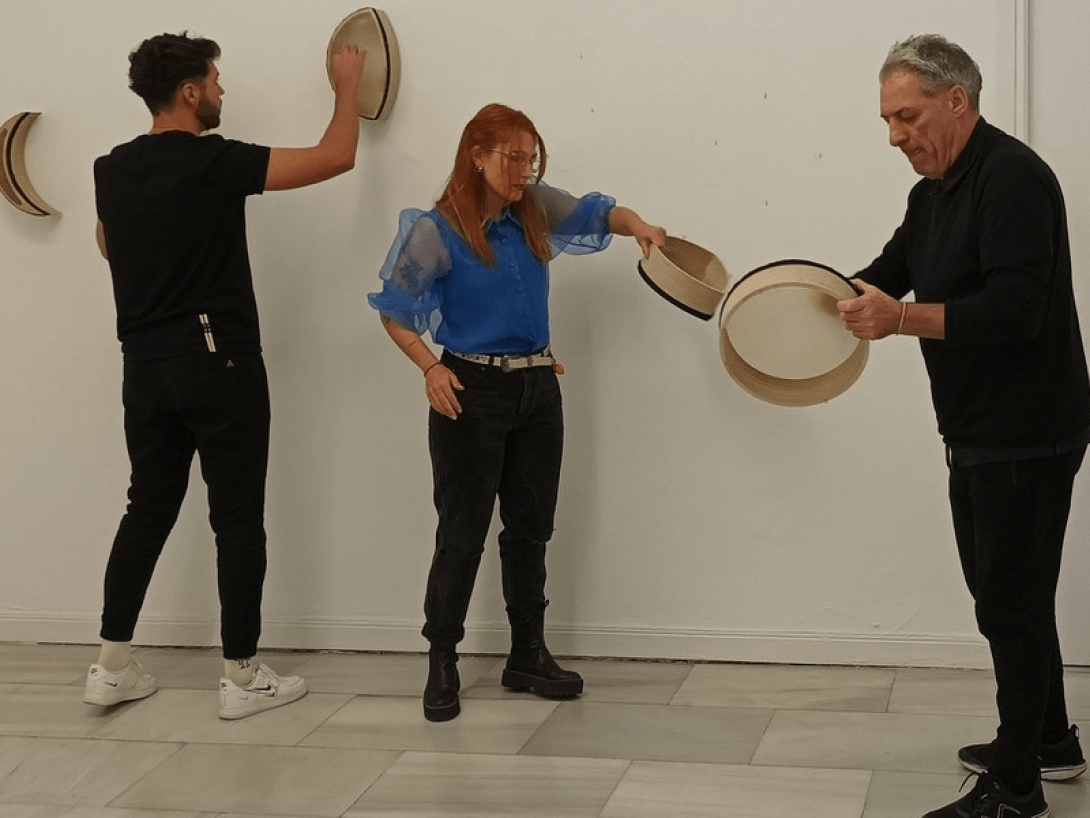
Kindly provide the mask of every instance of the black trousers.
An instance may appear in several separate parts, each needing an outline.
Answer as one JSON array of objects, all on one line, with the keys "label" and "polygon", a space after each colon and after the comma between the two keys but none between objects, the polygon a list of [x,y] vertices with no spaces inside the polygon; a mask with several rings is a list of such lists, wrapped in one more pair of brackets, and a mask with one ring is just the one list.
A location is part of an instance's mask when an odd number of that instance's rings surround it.
[{"label": "black trousers", "polygon": [[435,549],[427,583],[424,608],[426,621],[422,633],[433,646],[452,647],[465,637],[464,623],[497,497],[502,526],[499,541],[503,590],[508,618],[511,625],[525,624],[548,604],[544,594],[546,544],[552,535],[563,447],[563,418],[561,394],[556,374],[549,367],[537,367],[505,373],[497,367],[464,361],[445,352],[442,362],[456,374],[465,389],[457,394],[464,411],[455,421],[432,410],[429,416],[429,446],[433,469],[434,501],[438,516]]},{"label": "black trousers", "polygon": [[193,454],[199,453],[201,473],[207,488],[210,523],[215,535],[223,653],[228,660],[255,656],[261,628],[260,608],[266,565],[264,506],[270,420],[268,385],[263,358],[258,354],[207,353],[161,360],[124,362],[123,396],[125,435],[131,466],[128,506],[115,538],[106,571],[101,637],[110,641],[131,641],[153,571],[185,498]]},{"label": "black trousers", "polygon": [[1055,600],[1065,531],[1070,509],[1073,483],[1085,453],[1085,446],[1074,452],[1045,458],[993,463],[950,469],[949,491],[956,537],[965,578],[974,600],[978,628],[989,644],[996,677],[999,720],[994,760],[989,770],[1017,791],[1027,789],[1039,774],[1037,754],[1040,740],[1058,741],[1069,728],[1063,680],[1063,666],[1056,624]]}]

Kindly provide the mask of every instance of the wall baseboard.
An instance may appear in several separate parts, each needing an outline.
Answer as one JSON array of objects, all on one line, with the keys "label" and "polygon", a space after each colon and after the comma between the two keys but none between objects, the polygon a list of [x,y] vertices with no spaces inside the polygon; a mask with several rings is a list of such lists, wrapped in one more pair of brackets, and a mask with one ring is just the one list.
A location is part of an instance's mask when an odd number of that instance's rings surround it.
[{"label": "wall baseboard", "polygon": [[[549,646],[556,655],[595,657],[781,664],[972,668],[990,668],[990,656],[983,639],[906,634],[889,635],[749,632],[709,630],[558,626],[549,628]],[[286,621],[266,618],[262,640],[263,649],[423,652],[428,647],[419,632],[420,623],[321,619]],[[98,643],[98,618],[78,615],[22,616],[0,614],[0,642]],[[212,619],[142,618],[135,640],[140,645],[169,646],[213,646],[219,644],[218,623]],[[462,653],[506,653],[510,642],[507,627],[497,622],[467,626],[467,637],[460,647]]]}]

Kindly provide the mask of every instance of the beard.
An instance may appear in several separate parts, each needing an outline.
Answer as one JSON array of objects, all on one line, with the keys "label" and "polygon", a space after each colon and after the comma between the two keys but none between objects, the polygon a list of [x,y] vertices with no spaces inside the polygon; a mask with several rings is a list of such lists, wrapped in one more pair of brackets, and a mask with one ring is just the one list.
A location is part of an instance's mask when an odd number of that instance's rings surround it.
[{"label": "beard", "polygon": [[221,108],[216,106],[202,98],[198,104],[196,111],[197,118],[203,130],[211,130],[216,128],[220,125],[221,119]]}]

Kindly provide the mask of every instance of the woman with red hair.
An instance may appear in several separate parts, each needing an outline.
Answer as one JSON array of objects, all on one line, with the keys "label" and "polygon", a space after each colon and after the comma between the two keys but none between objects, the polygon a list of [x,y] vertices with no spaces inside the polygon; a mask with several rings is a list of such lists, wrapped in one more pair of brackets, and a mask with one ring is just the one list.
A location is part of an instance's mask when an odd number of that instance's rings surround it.
[{"label": "woman with red hair", "polygon": [[[424,715],[430,721],[447,721],[460,713],[456,647],[464,636],[465,618],[497,497],[503,529],[499,535],[503,593],[511,632],[511,648],[502,677],[503,686],[556,699],[580,695],[583,678],[558,666],[544,643],[545,545],[551,536],[559,483],[563,432],[562,404],[557,375],[563,372],[549,349],[548,262],[562,252],[581,254],[605,249],[614,234],[635,237],[645,254],[665,241],[665,232],[600,192],[578,198],[542,183],[546,164],[545,144],[532,122],[520,111],[494,103],[481,110],[465,127],[447,186],[432,211],[403,210],[398,234],[381,271],[383,290],[368,297],[394,342],[423,373],[429,403],[429,442],[438,522],[435,549],[426,587],[424,636],[429,640],[429,673],[423,696]],[[420,336],[426,331],[443,350],[438,358]]]}]

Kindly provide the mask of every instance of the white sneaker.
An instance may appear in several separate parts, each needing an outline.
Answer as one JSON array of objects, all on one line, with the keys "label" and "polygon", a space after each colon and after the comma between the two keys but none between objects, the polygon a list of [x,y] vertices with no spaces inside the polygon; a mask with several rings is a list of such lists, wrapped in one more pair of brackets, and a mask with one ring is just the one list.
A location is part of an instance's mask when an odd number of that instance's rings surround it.
[{"label": "white sneaker", "polygon": [[113,673],[100,664],[92,664],[87,675],[83,700],[88,704],[108,706],[127,701],[141,699],[151,695],[157,690],[157,683],[153,675],[146,673],[136,661],[132,660],[125,669]]},{"label": "white sneaker", "polygon": [[240,687],[227,678],[221,678],[219,716],[223,719],[237,719],[294,702],[305,695],[307,691],[304,680],[296,676],[281,677],[264,664],[259,664],[251,683],[245,687]]}]

